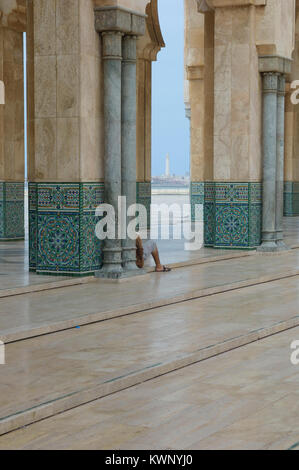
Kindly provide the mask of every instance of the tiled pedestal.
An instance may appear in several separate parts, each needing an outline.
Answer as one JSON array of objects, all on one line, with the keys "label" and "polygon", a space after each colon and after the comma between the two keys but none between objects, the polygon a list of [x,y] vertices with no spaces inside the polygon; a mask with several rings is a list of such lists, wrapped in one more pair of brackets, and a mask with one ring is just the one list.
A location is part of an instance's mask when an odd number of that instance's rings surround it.
[{"label": "tiled pedestal", "polygon": [[299,216],[299,182],[285,182],[284,189],[284,216],[290,217],[295,216]]},{"label": "tiled pedestal", "polygon": [[262,191],[262,187],[261,183],[211,182],[191,183],[191,200],[193,221],[195,214],[195,204],[204,204],[204,234],[205,246],[217,248],[222,248],[253,249],[260,245],[261,241]]},{"label": "tiled pedestal", "polygon": [[30,269],[38,273],[76,275],[84,275],[91,274],[101,268],[101,242],[95,237],[95,228],[98,220],[95,216],[95,210],[97,206],[104,202],[104,185],[100,183],[29,183],[29,261]]},{"label": "tiled pedestal", "polygon": [[0,182],[0,240],[17,240],[24,239],[24,183],[6,182]]}]

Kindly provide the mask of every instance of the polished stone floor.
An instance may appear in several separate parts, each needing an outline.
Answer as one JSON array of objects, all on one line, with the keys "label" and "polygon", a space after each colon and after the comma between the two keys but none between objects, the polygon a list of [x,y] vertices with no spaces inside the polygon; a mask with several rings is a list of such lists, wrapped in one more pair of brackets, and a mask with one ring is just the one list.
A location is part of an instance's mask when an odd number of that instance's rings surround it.
[{"label": "polished stone floor", "polygon": [[182,369],[94,402],[32,425],[28,427],[0,437],[0,449],[94,449],[129,449],[207,449],[276,450],[299,449],[299,431],[298,426],[299,404],[299,366],[292,365],[290,361],[290,345],[295,339],[299,339],[299,328],[297,328]]},{"label": "polished stone floor", "polygon": [[299,274],[299,249],[295,249],[288,252],[276,255],[251,255],[246,252],[242,252],[242,257],[201,264],[175,269],[170,273],[164,274],[150,273],[139,278],[129,280],[118,285],[95,280],[85,285],[74,286],[55,290],[55,295],[51,290],[40,292],[8,297],[0,299],[0,338],[6,342],[60,330],[131,313],[197,297],[209,295],[268,280],[279,279],[283,277]]},{"label": "polished stone floor", "polygon": [[[69,286],[58,285],[59,289],[25,293],[0,298],[0,338],[6,343],[6,366],[0,366],[0,435],[27,425],[44,427],[42,423],[31,425],[36,421],[46,418],[50,425],[53,416],[84,404],[128,388],[135,394],[136,385],[145,381],[162,380],[162,376],[184,367],[188,378],[188,366],[211,363],[218,354],[222,357],[234,349],[253,348],[264,342],[266,337],[279,338],[287,330],[297,336],[299,321],[299,251],[297,243],[298,219],[288,219],[288,243],[294,249],[277,254],[258,254],[251,252],[228,252],[201,259],[191,258],[180,264],[169,274],[150,273],[118,284],[88,278],[83,285]],[[132,448],[146,443],[142,439],[123,441],[117,437],[114,443],[108,439],[110,426],[108,422],[108,436],[102,445],[90,438],[89,413],[80,417],[80,432],[87,435],[86,447],[99,446],[117,447],[128,444]],[[206,404],[210,419],[192,442],[182,440],[184,447],[216,445],[208,440],[215,418],[213,412],[216,403]],[[255,395],[250,398],[251,410],[259,406],[257,385],[260,378],[254,368],[248,371],[246,387],[253,387]],[[137,406],[131,411],[139,417],[141,425],[152,436],[145,440],[151,448],[160,445],[146,424],[153,414],[149,411],[147,418]],[[290,446],[299,441],[289,432],[293,444],[285,439],[284,427],[273,436],[272,446]],[[181,427],[188,430],[192,423],[184,411],[188,411],[182,399],[182,408],[178,407],[173,420],[181,420]],[[228,414],[233,413],[237,422],[241,406],[234,409],[233,398],[228,398]],[[220,424],[226,423],[225,400],[219,411],[222,421],[212,434],[222,433]],[[245,438],[239,442],[233,439],[225,443],[221,437],[220,444],[228,447],[233,442],[240,447],[245,446]],[[235,378],[231,369],[223,383],[231,381],[233,392]],[[257,443],[249,431],[248,443],[254,447]],[[284,403],[276,384],[272,394],[278,394],[283,408]],[[127,433],[120,411],[121,432]],[[283,389],[289,396],[293,407],[293,392]],[[155,426],[159,426],[158,412],[154,412]],[[9,441],[9,437],[0,437],[0,445]],[[176,442],[173,438],[166,448],[176,447]],[[167,251],[161,247],[162,256],[167,260]],[[216,385],[216,391],[220,392],[223,381]],[[145,404],[145,409],[152,410],[152,404]],[[267,438],[262,446],[270,446]],[[199,424],[203,418],[199,409]],[[143,432],[138,427],[137,438]],[[294,374],[290,380],[299,381]],[[66,440],[62,447],[71,445]]]},{"label": "polished stone floor", "polygon": [[[41,284],[54,281],[52,276],[38,276],[34,273],[30,273],[28,267],[28,245],[24,241],[10,242],[0,242],[0,290],[12,289],[18,287],[24,287],[30,285]],[[55,281],[64,280],[63,276],[55,279]]]},{"label": "polished stone floor", "polygon": [[[28,244],[24,242],[20,241],[18,242],[0,242],[0,296],[8,294],[21,293],[22,291],[39,290],[39,285],[41,288],[52,287],[56,287],[57,283],[64,284],[79,284],[85,281],[64,276],[56,276],[38,275],[34,273],[29,273],[28,268]],[[203,262],[224,257],[242,255],[243,251],[233,250],[217,250],[206,248],[202,248],[196,251],[186,251],[184,248],[184,240],[159,240],[158,244],[161,255],[162,262],[173,266]],[[299,246],[299,217],[285,219],[285,230],[286,242],[292,247]],[[147,267],[150,271],[153,266],[153,261],[150,261]],[[32,289],[27,288],[32,287]]]},{"label": "polished stone floor", "polygon": [[168,370],[173,370],[181,364],[180,360],[186,358],[187,364],[194,361],[193,356],[206,349],[240,338],[232,347],[242,344],[242,335],[252,335],[252,340],[257,340],[256,332],[295,318],[298,312],[299,276],[266,283],[168,306],[144,311],[127,317],[117,318],[75,329],[71,329],[6,345],[6,364],[1,370],[0,397],[0,432],[3,419],[30,411],[34,408],[45,406],[56,406],[67,399],[69,409],[75,402],[76,398],[88,401],[90,391],[98,389],[99,393],[109,393],[113,390],[106,386],[117,382],[120,389],[126,386],[125,379],[141,374],[141,380],[146,372],[164,371],[163,366]]}]

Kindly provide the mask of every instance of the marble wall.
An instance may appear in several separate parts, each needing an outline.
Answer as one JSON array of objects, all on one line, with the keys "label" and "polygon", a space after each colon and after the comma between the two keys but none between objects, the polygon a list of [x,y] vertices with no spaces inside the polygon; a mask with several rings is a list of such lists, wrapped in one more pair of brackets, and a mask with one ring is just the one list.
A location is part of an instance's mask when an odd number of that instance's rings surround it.
[{"label": "marble wall", "polygon": [[0,26],[0,80],[4,81],[5,89],[5,104],[0,106],[0,180],[9,181],[24,181],[24,93],[23,70],[23,40],[22,33],[8,28]]},{"label": "marble wall", "polygon": [[103,131],[101,45],[99,36],[94,29],[93,0],[66,0],[28,0],[28,38],[29,124],[30,136],[29,143],[29,181],[71,181],[103,181],[104,177],[103,167]]},{"label": "marble wall", "polygon": [[24,182],[0,182],[0,241],[19,240],[24,239]]},{"label": "marble wall", "polygon": [[219,181],[261,181],[262,175],[261,132],[261,80],[258,68],[258,56],[255,41],[255,9],[248,7],[242,8],[216,8],[215,13],[215,68],[214,72],[215,86],[214,157],[214,180]]},{"label": "marble wall", "polygon": [[8,0],[0,2],[0,80],[4,83],[5,91],[5,104],[0,106],[0,240],[7,240],[24,239],[24,91],[23,68],[23,32],[26,28],[25,19],[25,1]]}]

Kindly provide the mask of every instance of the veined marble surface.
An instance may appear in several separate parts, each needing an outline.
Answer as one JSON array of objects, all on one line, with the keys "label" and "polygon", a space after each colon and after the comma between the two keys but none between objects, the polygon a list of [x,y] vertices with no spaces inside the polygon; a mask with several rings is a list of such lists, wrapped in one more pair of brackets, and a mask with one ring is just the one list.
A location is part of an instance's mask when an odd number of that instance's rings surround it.
[{"label": "veined marble surface", "polygon": [[88,449],[92,450],[109,449],[154,449],[218,449],[247,450],[263,449],[282,450],[299,448],[298,423],[299,402],[298,379],[298,368],[291,365],[289,358],[289,346],[295,337],[299,338],[299,328],[297,328],[208,360],[166,375],[35,424],[4,436],[0,437],[0,449],[75,449]]}]

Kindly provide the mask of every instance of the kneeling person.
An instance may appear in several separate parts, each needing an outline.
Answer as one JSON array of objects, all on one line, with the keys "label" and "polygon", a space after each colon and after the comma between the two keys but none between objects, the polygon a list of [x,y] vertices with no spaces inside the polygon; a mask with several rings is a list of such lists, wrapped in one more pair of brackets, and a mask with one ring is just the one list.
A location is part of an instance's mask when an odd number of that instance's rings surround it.
[{"label": "kneeling person", "polygon": [[143,242],[139,235],[136,240],[136,255],[137,261],[136,259],[136,264],[141,270],[144,266],[144,262],[151,256],[152,256],[155,262],[156,268],[156,272],[169,272],[172,270],[167,267],[162,265],[160,261],[159,252],[157,246],[155,242],[151,240],[147,240]]}]

